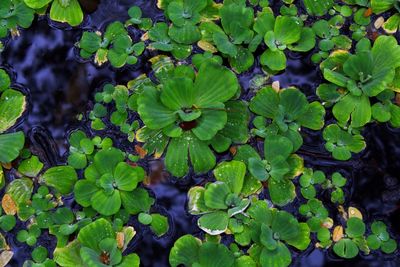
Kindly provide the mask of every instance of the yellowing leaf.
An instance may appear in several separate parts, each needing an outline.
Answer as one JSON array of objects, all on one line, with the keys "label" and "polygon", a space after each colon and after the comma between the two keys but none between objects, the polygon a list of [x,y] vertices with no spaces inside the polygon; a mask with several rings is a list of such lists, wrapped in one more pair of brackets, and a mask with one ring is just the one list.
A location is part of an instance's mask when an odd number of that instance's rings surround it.
[{"label": "yellowing leaf", "polygon": [[17,207],[16,204],[9,194],[5,194],[2,199],[2,207],[4,211],[7,215],[15,215],[17,211]]}]

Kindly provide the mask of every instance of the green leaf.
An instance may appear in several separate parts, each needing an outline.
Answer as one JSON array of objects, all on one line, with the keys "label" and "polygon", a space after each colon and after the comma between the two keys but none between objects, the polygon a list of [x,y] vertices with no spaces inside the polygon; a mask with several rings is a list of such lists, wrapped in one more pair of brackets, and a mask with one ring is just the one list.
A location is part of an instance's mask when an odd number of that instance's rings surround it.
[{"label": "green leaf", "polygon": [[340,72],[333,71],[327,68],[323,69],[323,75],[325,79],[339,86],[346,87],[349,80],[349,78],[348,78],[342,74],[338,73]]},{"label": "green leaf", "polygon": [[260,240],[261,244],[269,250],[274,250],[277,248],[278,244],[278,242],[274,239],[273,232],[266,224],[262,224],[261,227],[261,231]]},{"label": "green leaf", "polygon": [[269,250],[266,248],[262,248],[262,250],[260,256],[260,260],[261,266],[265,267],[270,266],[280,266],[284,267],[289,266],[292,260],[291,258],[291,254],[289,250],[286,246],[286,245],[280,242],[278,242],[277,248],[274,250]]},{"label": "green leaf", "polygon": [[387,19],[383,25],[383,29],[389,34],[396,33],[399,27],[400,23],[400,16],[398,13],[393,15]]},{"label": "green leaf", "polygon": [[261,181],[266,181],[269,177],[269,175],[266,169],[266,167],[264,163],[261,159],[253,158],[249,158],[248,165],[249,170],[251,174],[252,175],[256,178]]},{"label": "green leaf", "polygon": [[87,31],[83,32],[81,39],[79,43],[79,47],[87,52],[91,54],[95,53],[100,47],[101,45],[101,36],[94,32],[85,32]]},{"label": "green leaf", "polygon": [[8,74],[4,69],[0,69],[0,92],[4,91],[8,89],[10,89],[9,88],[11,84],[11,80]]},{"label": "green leaf", "polygon": [[174,111],[169,109],[162,104],[160,97],[160,93],[155,88],[151,87],[146,87],[143,93],[139,96],[138,103],[138,112],[145,125],[151,129],[161,129],[175,122],[176,120],[176,116]]},{"label": "green leaf", "polygon": [[200,140],[204,141],[211,140],[217,133],[219,131],[223,129],[227,122],[227,114],[222,103],[218,103],[211,105],[203,106],[201,110],[201,115],[196,121],[196,127],[191,130]]},{"label": "green leaf", "polygon": [[200,40],[201,38],[201,34],[197,26],[187,23],[180,27],[173,25],[169,28],[168,34],[171,38],[173,40],[180,44],[190,45]]},{"label": "green leaf", "polygon": [[275,38],[278,45],[287,45],[295,43],[299,40],[300,40],[302,29],[301,25],[299,20],[293,17],[285,16],[278,16],[276,19],[274,28]]},{"label": "green leaf", "polygon": [[189,143],[189,151],[190,159],[194,169],[195,173],[204,173],[210,170],[214,167],[216,163],[216,159],[215,156],[209,147],[207,143],[203,142],[191,134],[188,141]]},{"label": "green leaf", "polygon": [[288,240],[292,239],[297,238],[300,233],[300,228],[299,224],[294,216],[287,212],[283,211],[279,211],[279,212],[275,214],[275,218],[272,222],[272,226],[271,227],[273,232],[276,233],[280,240]]},{"label": "green leaf", "polygon": [[356,257],[358,254],[359,250],[357,246],[352,240],[345,238],[343,238],[337,243],[333,246],[333,250],[338,256],[343,258],[350,259]]},{"label": "green leaf", "polygon": [[82,245],[98,252],[99,248],[99,243],[106,238],[115,238],[115,233],[110,222],[109,223],[106,219],[100,218],[86,226],[81,229],[78,234],[77,238]]},{"label": "green leaf", "polygon": [[214,32],[213,36],[213,40],[215,44],[220,52],[229,55],[230,57],[234,57],[238,54],[238,50],[236,46],[230,42],[230,41],[227,35],[222,32],[217,31],[219,32]]},{"label": "green leaf", "polygon": [[232,161],[228,162],[222,162],[215,168],[213,172],[215,177],[217,181],[220,181],[224,183],[229,186],[231,192],[238,194],[241,192],[243,185],[244,179],[246,172],[246,166],[243,162],[237,161]]},{"label": "green leaf", "polygon": [[373,58],[373,67],[374,65],[373,74],[383,69],[388,68],[394,69],[400,66],[400,47],[396,39],[392,36],[379,36],[375,41],[371,51]]},{"label": "green leaf", "polygon": [[213,209],[221,209],[223,210],[228,208],[226,201],[227,196],[231,193],[229,186],[226,183],[222,182],[215,182],[208,185],[207,186],[204,192],[204,202],[207,207]]},{"label": "green leaf", "polygon": [[82,247],[80,250],[80,255],[84,265],[91,266],[105,267],[109,265],[107,265],[103,264],[100,258],[100,253],[96,251],[86,247]]},{"label": "green leaf", "polygon": [[386,105],[384,105],[381,103],[375,103],[372,107],[372,117],[379,122],[386,122],[390,120],[391,118],[390,106]]},{"label": "green leaf", "polygon": [[324,120],[325,114],[325,110],[321,103],[320,103],[316,101],[309,104],[307,112],[305,112],[302,116],[298,118],[298,122],[304,127],[314,130],[319,130],[323,128],[325,122]]},{"label": "green leaf", "polygon": [[53,1],[50,11],[50,17],[52,20],[64,23],[65,22],[71,25],[72,26],[78,26],[83,20],[83,13],[79,3],[77,0],[69,0],[67,4],[62,4],[66,1]]},{"label": "green leaf", "polygon": [[240,74],[241,73],[245,71],[246,71],[253,66],[255,60],[252,51],[250,51],[250,48],[248,49],[241,47],[239,47],[237,55],[234,57],[230,57],[229,60],[230,64],[234,71]]},{"label": "green leaf", "polygon": [[81,266],[84,264],[83,263],[80,256],[80,250],[81,246],[78,240],[74,240],[66,246],[64,247],[57,247],[54,251],[54,261],[59,265],[63,267],[68,267]]},{"label": "green leaf", "polygon": [[111,194],[106,193],[104,190],[100,190],[95,193],[92,196],[90,201],[93,208],[101,214],[104,215],[108,216],[112,215],[116,213],[120,210],[121,204],[121,200],[120,193],[118,190],[114,190]]},{"label": "green leaf", "polygon": [[381,246],[381,240],[375,235],[369,235],[367,239],[367,244],[370,249],[375,250],[379,249]]},{"label": "green leaf", "polygon": [[24,3],[29,7],[33,9],[38,9],[42,8],[51,2],[53,0],[24,0]]},{"label": "green leaf", "polygon": [[282,136],[274,135],[269,135],[266,139],[264,143],[264,155],[266,160],[271,161],[278,155],[282,157],[283,159],[287,159],[289,157],[293,150],[293,145],[291,141],[287,138]]},{"label": "green leaf", "polygon": [[347,222],[346,233],[350,238],[354,238],[363,236],[365,232],[365,225],[362,220],[356,217],[350,217]]},{"label": "green leaf", "polygon": [[267,86],[259,91],[257,93],[250,103],[250,110],[259,115],[261,115],[267,118],[274,118],[277,112],[280,100],[278,94],[271,86]]},{"label": "green leaf", "polygon": [[[206,63],[201,65],[195,83],[195,89],[196,95],[194,104],[198,107],[206,107],[211,105],[209,104],[219,103],[223,103],[227,101],[233,97],[236,93],[239,87],[238,81],[235,74],[226,68],[218,64],[211,61],[207,61]],[[211,79],[213,82],[211,85],[209,82]]]},{"label": "green leaf", "polygon": [[305,223],[301,223],[299,224],[300,230],[297,236],[293,238],[285,240],[290,245],[295,247],[300,250],[306,250],[309,245],[311,241],[310,238],[310,231],[309,226]]},{"label": "green leaf", "polygon": [[26,98],[21,92],[10,89],[8,89],[1,94],[0,103],[0,133],[1,133],[12,127],[21,116],[26,108]]},{"label": "green leaf", "polygon": [[232,252],[225,246],[221,244],[211,243],[213,242],[207,242],[202,245],[199,250],[199,266],[215,267],[226,266],[233,266],[235,257],[234,256]]},{"label": "green leaf", "polygon": [[169,258],[169,262],[172,267],[176,267],[180,265],[191,266],[198,261],[198,255],[201,244],[201,241],[191,235],[184,235],[177,240],[174,245],[170,252]]},{"label": "green leaf", "polygon": [[347,182],[346,178],[343,177],[340,173],[336,172],[334,174],[333,172],[332,179],[332,184],[335,186],[339,187],[343,187],[346,183]]},{"label": "green leaf", "polygon": [[172,139],[168,147],[165,159],[166,169],[171,172],[174,176],[181,177],[188,173],[188,155],[189,143],[187,139],[183,136]]},{"label": "green leaf", "polygon": [[136,189],[130,192],[121,191],[120,194],[122,202],[123,207],[131,214],[137,214],[141,212],[149,212],[150,208],[153,204],[154,200],[145,189],[141,188],[136,188]]},{"label": "green leaf", "polygon": [[388,10],[394,7],[395,1],[393,0],[371,0],[371,7],[374,13],[379,14]]},{"label": "green leaf", "polygon": [[24,147],[25,137],[23,133],[24,132],[15,132],[17,133],[0,134],[0,162],[4,163],[8,163],[11,162],[16,159],[19,155],[20,151]]},{"label": "green leaf", "polygon": [[[200,186],[193,186],[195,187],[191,187],[188,193],[188,209],[189,213],[194,215],[201,214],[205,213],[210,211],[208,207],[206,206],[204,196],[205,188]],[[225,204],[224,207],[225,209]]]},{"label": "green leaf", "polygon": [[272,70],[279,71],[284,70],[286,67],[286,62],[287,60],[285,55],[284,52],[280,51],[281,50],[273,51],[269,49],[268,49],[261,55],[260,59],[260,63],[265,66],[266,66]]},{"label": "green leaf", "polygon": [[139,267],[140,265],[140,259],[138,255],[134,253],[128,255],[123,257],[121,263],[116,266],[118,267]]},{"label": "green leaf", "polygon": [[313,16],[321,16],[325,15],[332,6],[333,6],[334,2],[333,0],[320,1],[312,0],[303,0],[305,6],[308,14],[309,14]]},{"label": "green leaf", "polygon": [[228,220],[229,218],[227,213],[222,211],[214,211],[216,212],[209,213],[201,216],[198,220],[198,225],[202,230],[211,235],[218,235],[225,232],[227,229],[228,224]]},{"label": "green leaf", "polygon": [[385,254],[390,254],[394,252],[397,248],[397,242],[393,239],[389,239],[388,241],[382,242],[381,247],[382,252],[387,253]]},{"label": "green leaf", "polygon": [[310,28],[304,27],[301,32],[301,36],[299,40],[297,42],[290,45],[287,47],[292,51],[305,52],[309,51],[315,47],[316,41],[315,35],[313,30]]},{"label": "green leaf", "polygon": [[140,167],[134,167],[124,162],[120,162],[116,167],[116,168],[114,172],[114,176],[115,182],[119,190],[130,191],[134,190],[137,186],[137,184],[143,180],[145,175],[144,170]]},{"label": "green leaf", "polygon": [[165,83],[161,92],[160,97],[161,102],[167,107],[173,110],[180,110],[183,108],[188,108],[186,109],[192,108],[194,101],[194,93],[195,95],[194,87],[192,79],[185,77],[175,77],[177,78],[168,79]]},{"label": "green leaf", "polygon": [[152,220],[151,224],[150,225],[151,230],[159,237],[162,236],[167,233],[169,229],[168,218],[159,214],[151,214]]},{"label": "green leaf", "polygon": [[78,178],[75,169],[69,166],[57,166],[59,167],[54,167],[49,169],[43,174],[42,178],[46,185],[53,187],[62,194],[66,195],[72,192],[75,184]]},{"label": "green leaf", "polygon": [[333,113],[336,119],[341,123],[345,123],[351,119],[351,125],[356,128],[361,127],[368,123],[371,119],[371,108],[370,101],[368,97],[364,95],[360,96],[355,96],[348,94],[342,98],[333,108]]},{"label": "green leaf", "polygon": [[86,180],[81,180],[77,181],[74,187],[74,194],[76,202],[83,206],[83,207],[87,207],[91,205],[91,199],[94,194],[95,193],[99,190],[95,184],[96,183]]},{"label": "green leaf", "polygon": [[152,220],[152,216],[150,214],[144,213],[140,213],[138,216],[138,221],[142,224],[147,225],[151,224]]},{"label": "green leaf", "polygon": [[280,206],[284,206],[291,202],[296,196],[295,188],[294,184],[290,181],[280,181],[270,180],[268,183],[271,199],[273,203]]}]

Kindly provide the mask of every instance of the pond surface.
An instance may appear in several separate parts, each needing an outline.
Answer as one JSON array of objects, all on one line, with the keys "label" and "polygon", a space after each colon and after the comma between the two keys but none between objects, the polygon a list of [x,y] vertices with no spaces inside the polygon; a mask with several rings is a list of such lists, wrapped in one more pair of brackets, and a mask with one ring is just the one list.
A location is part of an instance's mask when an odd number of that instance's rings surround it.
[{"label": "pond surface", "polygon": [[[155,55],[145,52],[136,68],[128,67],[118,70],[105,66],[99,69],[89,62],[83,62],[77,55],[75,44],[79,39],[83,29],[101,27],[115,20],[125,20],[124,14],[131,5],[140,5],[145,15],[156,21],[163,20],[162,12],[156,8],[155,1],[141,1],[115,0],[113,1],[101,1],[96,7],[97,1],[84,1],[87,11],[94,11],[87,19],[82,28],[72,29],[50,23],[46,17],[37,19],[30,29],[22,31],[20,37],[10,41],[1,56],[0,62],[14,77],[14,87],[28,93],[29,107],[24,119],[16,127],[24,130],[27,135],[32,149],[47,165],[63,164],[68,146],[67,140],[69,131],[79,128],[89,131],[88,123],[77,121],[77,115],[91,109],[94,93],[105,83],[124,84],[143,73],[151,72],[147,60]],[[386,220],[396,237],[400,236],[400,173],[400,130],[394,130],[384,125],[370,125],[364,130],[368,148],[357,157],[346,163],[334,161],[324,149],[321,134],[313,132],[304,132],[304,144],[299,153],[305,159],[306,167],[310,167],[331,173],[340,169],[349,178],[351,186],[347,190],[345,206],[351,205],[361,209],[368,223],[373,218]],[[185,211],[187,190],[195,184],[204,182],[203,177],[188,177],[178,182],[167,177],[159,160],[144,163],[156,183],[151,187],[157,200],[156,210],[170,216],[171,232],[166,236],[157,240],[148,229],[141,229],[136,222],[132,222],[136,227],[138,233],[129,249],[138,253],[144,266],[168,267],[168,254],[175,240],[186,233],[202,235],[196,224],[196,219]],[[338,259],[326,252],[310,248],[298,256],[295,251],[293,266],[319,267],[326,266],[400,266],[399,255],[388,256],[375,254],[346,261]],[[310,99],[316,99],[315,90],[322,78],[316,66],[310,64],[309,55],[290,54],[289,66],[285,72],[273,77],[272,81],[279,81],[282,87],[295,86],[307,94]],[[10,244],[17,252],[9,266],[20,266],[30,255],[31,249],[16,242],[14,238],[18,230],[14,230],[6,236]],[[256,75],[262,73],[258,65],[239,77],[244,91],[244,98],[249,99],[254,93],[249,88],[251,79]],[[133,146],[119,136],[110,132],[98,134],[113,137],[120,146],[129,151],[133,151]],[[52,236],[44,234],[38,243],[49,248],[54,248],[56,242]],[[340,216],[330,206],[332,216]],[[72,198],[65,201],[73,206]],[[140,33],[134,33],[135,38],[140,38]],[[322,201],[329,196],[321,196]]]}]

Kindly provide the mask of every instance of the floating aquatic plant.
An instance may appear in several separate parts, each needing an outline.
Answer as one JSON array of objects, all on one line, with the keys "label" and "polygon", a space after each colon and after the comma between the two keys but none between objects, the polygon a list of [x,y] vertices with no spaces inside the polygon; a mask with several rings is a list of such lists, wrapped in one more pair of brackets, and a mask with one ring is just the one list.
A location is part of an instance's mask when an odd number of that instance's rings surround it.
[{"label": "floating aquatic plant", "polygon": [[78,45],[80,49],[80,54],[82,58],[87,59],[94,55],[94,62],[100,66],[109,61],[113,67],[120,68],[127,64],[132,65],[137,63],[137,56],[142,54],[145,48],[145,46],[143,42],[134,43],[128,33],[124,26],[121,22],[114,22],[108,25],[104,33],[98,32],[84,32]]},{"label": "floating aquatic plant", "polygon": [[111,147],[106,149],[101,150],[94,155],[93,163],[85,169],[85,179],[79,180],[75,185],[73,190],[76,201],[84,207],[92,206],[95,210],[104,215],[112,215],[118,212],[122,204],[128,211],[131,204],[138,205],[130,202],[140,201],[140,199],[135,200],[135,193],[139,193],[141,189],[137,189],[137,184],[144,179],[144,170],[140,167],[135,167],[130,165],[124,161],[124,154],[116,148]]},{"label": "floating aquatic plant", "polygon": [[[127,8],[125,17],[96,28],[85,27],[73,29],[82,33],[77,44],[80,56],[100,66],[109,62],[115,75],[96,92],[91,110],[77,116],[82,125],[68,133],[69,148],[61,158],[50,159],[48,149],[35,149],[35,134],[27,134],[27,143],[19,123],[29,103],[30,92],[13,84],[6,70],[0,69],[0,186],[2,190],[0,220],[0,267],[10,264],[16,245],[30,247],[31,256],[23,260],[23,267],[36,266],[140,266],[140,260],[130,244],[136,233],[132,223],[141,228],[141,240],[150,230],[157,239],[172,231],[168,211],[154,205],[165,180],[163,165],[155,172],[147,161],[150,156],[163,157],[166,171],[179,178],[190,174],[187,180],[197,182],[187,192],[187,209],[204,233],[188,234],[176,238],[169,256],[170,266],[244,267],[290,266],[293,258],[311,246],[347,259],[380,251],[386,254],[396,253],[397,241],[383,221],[366,222],[356,207],[342,207],[350,201],[346,193],[354,189],[348,170],[336,168],[316,170],[310,161],[321,157],[313,149],[322,146],[337,160],[349,160],[367,147],[362,132],[369,123],[388,123],[390,127],[400,127],[399,87],[400,49],[396,37],[384,35],[396,33],[400,25],[399,4],[396,0],[349,0],[337,1],[307,0],[299,1],[285,0],[277,7],[264,0],[159,0],[156,6],[164,12],[153,20],[144,16],[148,11],[136,6]],[[49,10],[51,20],[77,26],[82,23],[84,16],[79,0],[5,0],[0,2],[0,38],[15,37],[32,24],[35,13],[42,17]],[[306,64],[319,64],[324,84],[316,78],[314,87],[299,86],[281,89],[279,83],[291,75],[290,61],[297,62],[300,55],[307,60]],[[42,246],[48,238],[56,243],[55,250]],[[140,66],[146,73],[132,72],[128,65]],[[0,52],[10,45],[9,39],[1,39]],[[288,78],[285,83],[295,86],[298,82]],[[155,197],[148,189],[156,186]],[[314,88],[317,95],[322,102],[315,101]],[[124,83],[116,83],[122,75]]]},{"label": "floating aquatic plant", "polygon": [[183,77],[178,72],[168,80],[161,82],[161,91],[155,87],[147,87],[138,98],[138,112],[145,125],[137,134],[139,140],[150,143],[155,141],[154,136],[160,139],[157,149],[161,154],[166,147],[165,161],[167,169],[175,176],[181,177],[188,173],[189,169],[188,162],[188,153],[195,172],[200,173],[208,171],[215,165],[215,156],[209,146],[218,135],[218,133],[226,134],[235,140],[240,133],[232,131],[224,131],[228,121],[229,113],[241,112],[228,107],[228,101],[234,97],[240,88],[237,79],[233,73],[224,67],[212,62],[202,64],[195,79],[193,70],[189,68],[190,77]]},{"label": "floating aquatic plant", "polygon": [[18,27],[26,28],[30,27],[34,18],[34,10],[30,8],[21,0],[5,0],[0,3],[0,38],[5,38],[10,31],[13,36],[18,36],[19,34]]}]

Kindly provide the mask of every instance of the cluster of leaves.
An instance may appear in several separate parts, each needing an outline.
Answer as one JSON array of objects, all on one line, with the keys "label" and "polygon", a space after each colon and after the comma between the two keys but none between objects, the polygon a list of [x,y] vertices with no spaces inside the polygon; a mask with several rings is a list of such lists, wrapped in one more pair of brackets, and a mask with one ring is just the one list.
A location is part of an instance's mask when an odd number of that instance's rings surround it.
[{"label": "cluster of leaves", "polygon": [[[0,143],[0,163],[9,163],[16,159],[24,145],[25,138],[23,132],[13,132],[7,133],[8,130],[14,125],[24,112],[26,108],[26,97],[20,92],[10,88],[11,84],[10,76],[2,69],[0,69]],[[4,182],[0,182],[0,185],[4,184]]]},{"label": "cluster of leaves", "polygon": [[[153,24],[136,5],[128,10],[129,20],[113,22],[100,31],[85,31],[77,45],[83,59],[92,59],[99,66],[108,61],[115,68],[136,64],[145,49],[172,53],[173,58],[159,55],[150,59],[154,76],[144,74],[124,85],[107,84],[95,96],[95,104],[88,117],[94,130],[102,131],[115,126],[133,142],[139,155],[130,155],[114,147],[111,138],[89,137],[82,130],[71,133],[67,165],[50,167],[24,148],[23,132],[12,132],[12,128],[26,109],[26,97],[20,92],[10,88],[11,82],[6,72],[0,68],[0,186],[4,187],[9,178],[2,200],[0,229],[5,232],[12,231],[18,220],[24,222],[24,229],[18,230],[17,241],[33,247],[32,259],[25,262],[23,266],[140,266],[138,255],[124,252],[136,232],[128,224],[133,214],[159,238],[169,230],[168,217],[152,211],[155,200],[143,186],[146,171],[135,162],[147,155],[164,156],[166,169],[174,176],[182,177],[190,173],[203,174],[213,170],[215,180],[191,188],[188,193],[188,211],[198,217],[197,224],[205,233],[205,242],[188,234],[179,238],[170,252],[170,266],[289,266],[292,261],[291,248],[304,252],[315,239],[317,248],[330,249],[341,258],[354,258],[361,251],[366,254],[379,249],[388,255],[398,248],[382,221],[373,222],[368,232],[360,212],[352,207],[344,211],[347,180],[337,171],[328,180],[323,172],[304,168],[303,159],[297,153],[303,143],[302,133],[309,130],[320,131],[325,125],[325,107],[331,108],[335,120],[324,128],[325,147],[337,160],[346,160],[366,147],[361,132],[369,122],[388,122],[394,127],[400,127],[400,109],[395,99],[399,90],[400,49],[397,40],[390,36],[378,36],[371,41],[365,38],[372,12],[379,14],[391,9],[399,9],[398,0],[345,0],[338,5],[332,0],[303,0],[308,16],[325,17],[310,24],[306,14],[300,14],[293,0],[284,0],[277,15],[266,0],[226,0],[218,4],[211,0],[158,0],[158,7],[164,10],[166,21]],[[248,70],[258,61],[264,74],[272,75],[286,69],[288,53],[308,52],[314,49],[311,61],[320,65],[323,76],[328,82],[318,86],[317,94],[324,102],[310,102],[301,90],[293,87],[282,89],[274,85],[266,86],[264,77],[254,81],[257,92],[248,103],[240,100],[241,90],[237,75]],[[0,5],[0,38],[18,33],[18,27],[29,28],[35,13],[44,14],[50,7],[50,19],[76,26],[83,21],[83,13],[77,0],[4,0]],[[57,246],[50,260],[46,248],[36,245],[44,230],[57,238]],[[334,223],[325,204],[318,197],[328,195],[342,216]],[[386,32],[395,34],[400,24],[400,15],[396,13],[381,25]],[[286,211],[277,209],[294,202],[296,197],[301,204],[298,209],[302,222]],[[7,263],[13,254],[0,234],[0,258]],[[62,204],[70,194],[79,205],[79,210],[72,210]],[[132,26],[141,30],[142,36],[139,42],[133,41],[129,32]],[[216,154],[231,151],[232,157],[217,164]],[[12,169],[19,158],[15,177],[5,177],[3,169]],[[221,243],[221,235],[231,235],[229,247]],[[192,55],[194,45],[198,46],[204,53]],[[345,27],[351,32],[351,39],[342,32]],[[181,62],[189,57],[193,66]],[[225,58],[233,71],[223,65]],[[255,146],[247,144],[252,136]]]},{"label": "cluster of leaves", "polygon": [[139,121],[130,119],[130,112],[134,112],[137,108],[137,95],[135,92],[134,84],[138,81],[131,81],[127,86],[119,85],[115,86],[111,84],[106,84],[101,92],[96,93],[95,98],[96,103],[89,115],[89,118],[92,122],[91,127],[96,130],[102,130],[106,129],[107,118],[110,110],[109,106],[115,106],[116,110],[111,113],[109,121],[112,124],[119,127],[120,131],[128,135],[128,140],[133,142],[135,136],[135,132],[139,127]]},{"label": "cluster of leaves", "polygon": [[10,31],[13,36],[19,36],[18,27],[24,28],[28,28],[31,26],[34,16],[35,11],[27,6],[22,0],[5,0],[0,3],[0,38],[3,38],[7,36]]},{"label": "cluster of leaves", "polygon": [[143,53],[145,46],[144,42],[140,42],[134,43],[123,23],[117,21],[108,25],[103,33],[98,31],[95,32],[85,31],[77,45],[80,49],[80,56],[85,59],[88,59],[94,56],[94,62],[99,66],[103,65],[105,62],[109,61],[112,66],[116,68],[120,68],[127,64],[132,65],[136,64],[139,56]]},{"label": "cluster of leaves", "polygon": [[61,248],[56,248],[54,252],[54,261],[60,266],[108,266],[127,267],[129,266],[138,267],[140,263],[140,260],[137,254],[122,255],[122,252],[126,249],[127,245],[132,239],[136,233],[132,226],[120,227],[114,225],[102,217],[82,228],[79,232],[77,238],[66,246]]},{"label": "cluster of leaves", "polygon": [[[235,240],[240,246],[244,246],[249,248],[245,254],[237,250],[236,244],[231,244],[231,252],[226,248],[218,248],[222,245],[214,245],[213,257],[200,253],[207,242],[203,244],[198,240],[191,236],[184,236],[177,240],[170,254],[170,265],[175,266],[182,264],[188,266],[192,266],[193,262],[203,261],[209,259],[209,266],[289,266],[292,260],[291,253],[287,246],[291,246],[304,251],[308,246],[310,242],[309,235],[310,231],[307,224],[298,222],[293,215],[287,212],[268,207],[267,202],[260,200],[253,200],[247,210],[241,209],[243,211],[235,210],[242,216],[230,218],[228,233],[234,234]],[[204,193],[204,200],[206,200],[208,186]],[[199,225],[201,219],[208,215],[207,214],[199,219]],[[215,225],[219,222],[217,220],[212,223]],[[219,232],[210,232],[214,235]],[[203,201],[199,200],[198,204]],[[187,253],[191,250],[191,254]],[[222,265],[215,265],[218,263]]]},{"label": "cluster of leaves", "polygon": [[361,39],[357,44],[355,54],[339,50],[332,53],[320,66],[325,79],[331,83],[321,84],[316,91],[319,96],[328,106],[332,106],[332,112],[338,123],[327,126],[324,131],[324,138],[327,142],[325,147],[333,154],[334,158],[341,160],[347,160],[351,158],[351,152],[357,153],[365,149],[365,143],[360,133],[364,126],[374,120],[380,122],[388,122],[395,127],[400,127],[400,108],[394,103],[395,93],[399,88],[397,75],[399,66],[398,59],[400,48],[395,38],[388,36],[379,36],[372,45],[368,39]]},{"label": "cluster of leaves", "polygon": [[45,13],[48,8],[50,8],[50,19],[59,22],[63,23],[67,23],[72,26],[77,26],[82,23],[83,19],[83,12],[81,8],[80,4],[78,0],[65,0],[61,1],[57,0],[23,0],[24,3],[30,8],[34,10],[39,14]]},{"label": "cluster of leaves", "polygon": [[29,28],[31,25],[36,13],[40,15],[44,14],[49,6],[51,6],[50,11],[50,19],[58,22],[67,23],[72,26],[78,26],[83,20],[83,13],[78,0],[65,0],[61,1],[57,0],[5,0],[0,2],[0,38],[5,38],[10,31],[12,36],[18,36],[19,34],[18,28]]},{"label": "cluster of leaves", "polygon": [[[160,84],[153,86],[147,86],[139,96],[137,101],[139,114],[145,126],[140,129],[136,134],[138,141],[147,142],[143,148],[151,154],[155,152],[160,156],[166,149],[165,158],[166,167],[174,176],[181,177],[188,173],[189,169],[188,163],[190,154],[190,161],[196,173],[207,172],[215,166],[216,158],[209,145],[219,152],[227,151],[232,143],[245,143],[248,139],[247,125],[249,117],[245,101],[234,100],[240,90],[237,79],[233,72],[211,60],[207,60],[200,65],[197,75],[192,67],[182,65],[171,70],[166,79],[160,79]],[[212,80],[212,85],[208,82]]]}]

